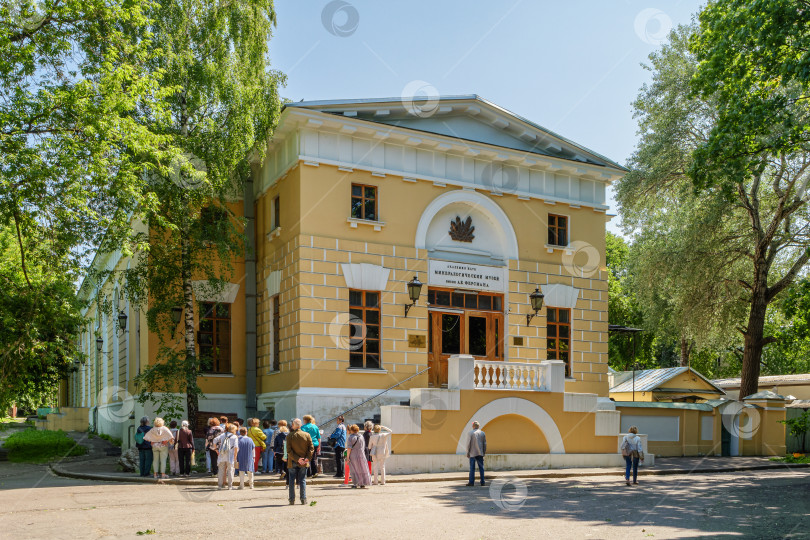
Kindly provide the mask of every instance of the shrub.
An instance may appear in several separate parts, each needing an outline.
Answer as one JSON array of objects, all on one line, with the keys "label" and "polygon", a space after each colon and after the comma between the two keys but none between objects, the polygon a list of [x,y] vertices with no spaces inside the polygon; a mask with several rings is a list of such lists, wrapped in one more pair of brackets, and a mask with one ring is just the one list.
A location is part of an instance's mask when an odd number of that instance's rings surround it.
[{"label": "shrub", "polygon": [[8,457],[9,461],[20,462],[37,462],[48,461],[52,458],[83,455],[88,452],[86,448],[78,444],[61,430],[57,431],[28,429],[9,435],[3,446],[9,452]]}]

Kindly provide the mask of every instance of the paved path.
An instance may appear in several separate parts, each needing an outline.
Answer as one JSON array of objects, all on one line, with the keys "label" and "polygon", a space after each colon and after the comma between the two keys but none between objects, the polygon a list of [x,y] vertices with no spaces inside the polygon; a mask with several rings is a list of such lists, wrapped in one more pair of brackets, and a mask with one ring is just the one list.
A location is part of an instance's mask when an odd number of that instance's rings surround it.
[{"label": "paved path", "polygon": [[397,539],[428,535],[438,538],[810,538],[810,468],[641,477],[638,487],[626,487],[620,478],[589,476],[570,478],[516,478],[503,473],[487,487],[466,488],[459,481],[396,483],[359,490],[333,485],[309,485],[309,505],[288,506],[284,487],[263,487],[252,490],[219,491],[206,486],[111,483],[55,477],[47,466],[0,463],[0,525],[4,538],[138,538],[137,532],[155,530],[154,538],[210,538],[225,526],[228,535],[274,538],[289,534],[302,537],[321,536],[328,530],[330,536]]},{"label": "paved path", "polygon": [[[715,457],[693,458],[656,458],[655,467],[640,467],[639,472],[641,476],[727,472],[746,470],[788,470],[794,468],[810,467],[810,464],[790,465],[770,461],[768,457],[746,457],[724,458]],[[120,472],[116,458],[100,457],[104,452],[98,451],[83,457],[63,461],[53,465],[53,472],[61,476],[106,481],[145,483],[156,483],[152,478],[140,478],[137,473]],[[527,470],[492,472],[493,477],[504,476],[523,478],[561,478],[623,475],[625,468],[586,468]],[[392,483],[407,482],[418,482],[467,481],[467,476],[465,472],[402,475],[389,475],[388,481]],[[205,474],[194,474],[190,479],[173,478],[159,481],[163,483],[185,485],[215,485],[217,480]],[[256,485],[277,486],[284,485],[276,475],[256,475]],[[342,484],[342,480],[323,476],[309,481],[314,484]]]}]

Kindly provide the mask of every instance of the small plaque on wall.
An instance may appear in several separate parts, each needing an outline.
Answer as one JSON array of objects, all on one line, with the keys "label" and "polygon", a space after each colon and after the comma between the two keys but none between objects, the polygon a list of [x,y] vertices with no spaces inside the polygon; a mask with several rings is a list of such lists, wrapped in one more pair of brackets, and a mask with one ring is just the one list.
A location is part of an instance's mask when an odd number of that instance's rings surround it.
[{"label": "small plaque on wall", "polygon": [[408,346],[411,348],[426,348],[426,336],[422,334],[408,334]]},{"label": "small plaque on wall", "polygon": [[524,337],[513,336],[513,345],[516,346],[523,346],[524,344]]}]

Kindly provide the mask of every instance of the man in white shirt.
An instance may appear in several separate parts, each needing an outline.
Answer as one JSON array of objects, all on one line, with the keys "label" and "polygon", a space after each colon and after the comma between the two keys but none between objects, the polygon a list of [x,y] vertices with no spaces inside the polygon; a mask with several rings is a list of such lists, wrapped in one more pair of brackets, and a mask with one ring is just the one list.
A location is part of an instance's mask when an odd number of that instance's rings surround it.
[{"label": "man in white shirt", "polygon": [[484,432],[480,428],[479,422],[473,421],[471,430],[468,435],[467,450],[466,454],[470,461],[470,470],[468,486],[475,486],[475,466],[478,465],[480,476],[480,485],[485,487],[484,470],[484,457],[486,453],[486,437]]}]

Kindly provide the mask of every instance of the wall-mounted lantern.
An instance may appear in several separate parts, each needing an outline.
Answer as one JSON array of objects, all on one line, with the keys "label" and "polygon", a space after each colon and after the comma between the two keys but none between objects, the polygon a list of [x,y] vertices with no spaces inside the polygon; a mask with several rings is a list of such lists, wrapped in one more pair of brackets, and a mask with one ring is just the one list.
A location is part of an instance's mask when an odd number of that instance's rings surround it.
[{"label": "wall-mounted lantern", "polygon": [[118,315],[118,319],[119,327],[122,332],[126,330],[128,317],[126,313],[122,310]]},{"label": "wall-mounted lantern", "polygon": [[543,306],[544,300],[544,295],[539,289],[539,287],[536,287],[535,291],[530,294],[529,299],[530,297],[531,308],[534,312],[526,315],[527,321],[527,326],[529,326],[532,318],[536,316]]},{"label": "wall-mounted lantern", "polygon": [[422,284],[415,275],[411,281],[407,283],[408,294],[410,299],[412,303],[405,305],[405,317],[407,317],[409,311],[412,307],[416,305],[421,294]]},{"label": "wall-mounted lantern", "polygon": [[97,352],[101,352],[103,348],[104,341],[99,335],[96,340],[96,344]]}]

